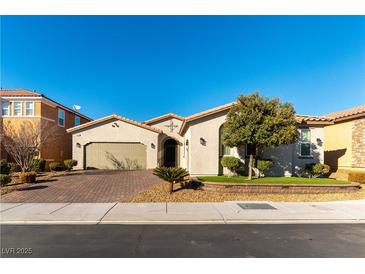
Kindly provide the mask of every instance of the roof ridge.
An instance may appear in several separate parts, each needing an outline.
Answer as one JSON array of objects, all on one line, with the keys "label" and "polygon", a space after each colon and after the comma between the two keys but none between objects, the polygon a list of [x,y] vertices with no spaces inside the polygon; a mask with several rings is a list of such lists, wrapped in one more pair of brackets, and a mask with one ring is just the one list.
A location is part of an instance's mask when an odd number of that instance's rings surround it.
[{"label": "roof ridge", "polygon": [[185,119],[184,117],[176,114],[172,112],[168,112],[168,113],[146,120],[143,122],[141,123],[147,124],[162,120],[170,117],[178,119],[182,121],[186,120]]},{"label": "roof ridge", "polygon": [[133,120],[117,114],[116,113],[112,113],[112,114],[86,123],[78,126],[73,127],[68,129],[67,132],[71,132],[97,124],[108,120],[113,118],[118,120],[122,121],[153,131],[157,133],[162,133],[162,130],[159,129],[143,123]]}]

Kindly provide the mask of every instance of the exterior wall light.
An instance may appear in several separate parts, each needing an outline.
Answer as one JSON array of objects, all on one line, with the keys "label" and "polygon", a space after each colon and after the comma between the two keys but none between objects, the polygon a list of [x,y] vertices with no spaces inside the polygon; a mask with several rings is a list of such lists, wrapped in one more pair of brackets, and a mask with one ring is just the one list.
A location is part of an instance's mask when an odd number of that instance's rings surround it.
[{"label": "exterior wall light", "polygon": [[156,147],[154,143],[151,143],[151,148],[154,149],[156,148],[154,147]]},{"label": "exterior wall light", "polygon": [[206,141],[202,136],[200,139],[200,144],[204,146],[206,145]]},{"label": "exterior wall light", "polygon": [[79,148],[81,148],[81,144],[80,143],[76,143],[76,147]]}]

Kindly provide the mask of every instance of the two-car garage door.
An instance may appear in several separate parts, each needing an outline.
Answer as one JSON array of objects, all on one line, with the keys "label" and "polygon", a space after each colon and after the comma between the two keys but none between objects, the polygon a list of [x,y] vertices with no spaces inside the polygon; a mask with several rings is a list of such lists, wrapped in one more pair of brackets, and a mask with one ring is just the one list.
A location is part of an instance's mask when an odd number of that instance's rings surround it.
[{"label": "two-car garage door", "polygon": [[85,168],[108,169],[146,169],[146,146],[140,143],[113,143],[101,142],[99,143],[91,143],[86,145],[85,152]]}]

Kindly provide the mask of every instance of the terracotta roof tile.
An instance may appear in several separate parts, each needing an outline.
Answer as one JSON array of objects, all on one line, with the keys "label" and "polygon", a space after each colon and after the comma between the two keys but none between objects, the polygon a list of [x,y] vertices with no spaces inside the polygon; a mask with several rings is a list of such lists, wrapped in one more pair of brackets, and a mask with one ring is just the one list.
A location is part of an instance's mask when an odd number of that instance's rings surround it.
[{"label": "terracotta roof tile", "polygon": [[92,120],[92,119],[80,113],[53,100],[42,94],[37,92],[24,89],[0,89],[0,96],[9,97],[41,97],[46,99],[57,105],[59,107],[77,115],[78,116],[83,117],[83,118],[88,120]]},{"label": "terracotta roof tile", "polygon": [[184,121],[185,118],[181,116],[175,114],[171,112],[157,117],[152,118],[143,122],[144,124],[148,124],[155,123],[155,122],[170,118],[174,118],[179,120]]},{"label": "terracotta roof tile", "polygon": [[144,128],[148,130],[153,131],[157,133],[162,133],[162,130],[156,128],[143,123],[138,122],[116,114],[114,114],[95,120],[89,122],[69,129],[66,131],[70,133],[72,132],[89,127],[103,122],[107,121],[111,119],[116,119],[133,125]]},{"label": "terracotta roof tile", "polygon": [[25,97],[38,97],[43,95],[37,92],[24,89],[0,89],[0,96],[5,96],[12,97],[10,96]]},{"label": "terracotta roof tile", "polygon": [[365,118],[365,105],[361,105],[353,108],[340,111],[336,112],[333,112],[326,115],[335,119],[335,121],[342,120],[352,119],[353,118],[364,115]]}]

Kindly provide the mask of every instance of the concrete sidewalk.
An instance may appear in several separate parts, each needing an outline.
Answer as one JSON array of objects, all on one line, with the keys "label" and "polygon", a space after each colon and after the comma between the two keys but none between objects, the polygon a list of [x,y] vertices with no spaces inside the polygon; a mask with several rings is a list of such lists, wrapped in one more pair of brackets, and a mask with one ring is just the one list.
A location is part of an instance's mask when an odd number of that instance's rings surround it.
[{"label": "concrete sidewalk", "polygon": [[[213,223],[217,224],[248,223],[365,223],[365,199],[355,201],[321,202],[311,202],[307,203],[299,202],[256,202],[252,201],[213,203],[0,203],[0,224],[7,224],[196,224]],[[274,207],[270,209],[250,209],[253,207]],[[243,209],[239,204],[245,204]]]}]

